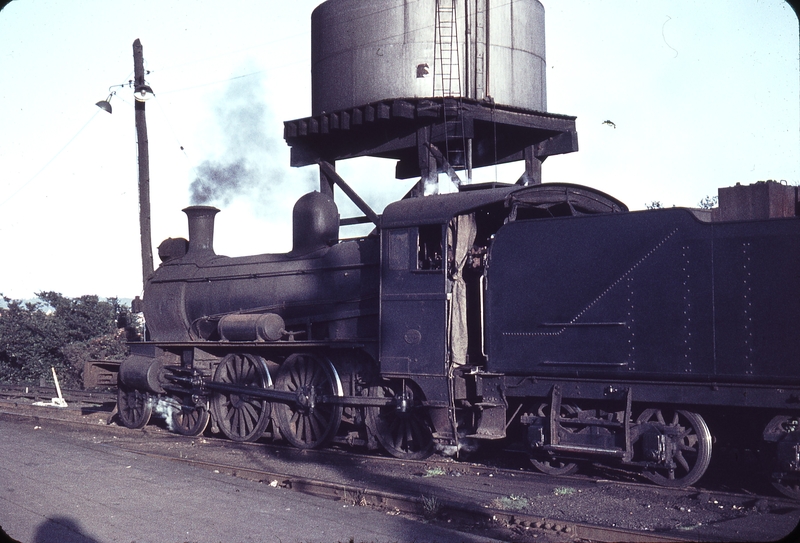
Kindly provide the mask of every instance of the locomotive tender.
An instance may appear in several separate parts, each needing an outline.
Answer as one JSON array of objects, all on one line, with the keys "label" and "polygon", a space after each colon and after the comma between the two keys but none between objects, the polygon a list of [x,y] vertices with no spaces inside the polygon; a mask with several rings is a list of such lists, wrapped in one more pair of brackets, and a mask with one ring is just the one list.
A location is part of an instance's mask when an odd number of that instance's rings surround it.
[{"label": "locomotive tender", "polygon": [[797,188],[771,182],[720,189],[720,207],[712,211],[675,208],[630,212],[620,201],[588,187],[564,184],[462,186],[460,192],[399,200],[383,210],[379,229],[360,239],[339,240],[339,214],[331,197],[315,192],[302,197],[294,208],[294,248],[289,253],[230,258],[213,253],[213,207],[187,207],[190,240],[168,239],[158,249],[163,262],[148,281],[143,298],[148,340],[131,344],[131,356],[120,366],[119,415],[126,427],[145,426],[157,397],[171,403],[174,428],[185,435],[203,433],[209,420],[231,440],[255,440],[266,434],[306,449],[335,441],[385,450],[398,458],[424,458],[437,449],[453,454],[459,446],[499,440],[528,453],[535,468],[554,475],[574,472],[582,462],[604,462],[634,470],[660,485],[683,486],[697,482],[710,464],[714,442],[769,451],[769,474],[781,491],[798,498],[800,442],[800,335],[793,332],[800,317],[800,220],[796,219]]}]

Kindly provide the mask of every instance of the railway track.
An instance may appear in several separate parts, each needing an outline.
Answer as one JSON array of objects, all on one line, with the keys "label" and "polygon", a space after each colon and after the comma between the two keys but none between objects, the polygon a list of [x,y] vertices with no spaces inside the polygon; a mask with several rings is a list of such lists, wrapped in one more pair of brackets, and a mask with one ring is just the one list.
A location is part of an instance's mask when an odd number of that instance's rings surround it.
[{"label": "railway track", "polygon": [[[499,539],[526,541],[678,541],[715,538],[698,536],[698,528],[750,519],[764,524],[762,517],[777,512],[797,511],[797,504],[785,499],[733,492],[659,488],[652,485],[582,476],[552,477],[528,471],[434,458],[422,461],[402,461],[392,458],[355,454],[337,449],[303,451],[273,443],[235,443],[224,439],[192,438],[176,435],[157,425],[150,425],[143,432],[85,421],[83,416],[67,417],[69,410],[45,410],[37,407],[35,413],[3,408],[0,404],[0,412],[16,412],[16,416],[35,416],[38,424],[44,421],[70,425],[109,435],[99,439],[129,451],[174,462],[181,462],[212,471],[341,501],[344,506],[372,507],[394,514],[410,515],[472,531],[480,530]],[[591,522],[581,521],[576,513],[582,498],[594,509],[600,509],[604,498],[611,510],[625,504],[632,506],[631,514],[645,506],[648,511],[662,510],[662,521],[648,523],[641,521],[634,529],[625,511],[616,510],[604,521]],[[718,507],[727,509],[713,518],[709,518],[709,511]],[[692,511],[703,512],[702,521],[691,521]],[[684,525],[668,526],[677,517],[685,517]],[[87,398],[92,402],[100,401],[102,395]],[[11,393],[0,386],[0,396]],[[27,398],[33,393],[29,390],[21,396]]]},{"label": "railway track", "polygon": [[[4,384],[0,383],[0,399],[16,400],[46,401],[58,396],[58,391],[52,386],[19,385],[15,384]],[[61,392],[66,402],[69,403],[94,404],[99,405],[115,402],[117,397],[116,391],[79,390],[62,388]]]},{"label": "railway track", "polygon": [[[557,540],[592,541],[682,541],[714,538],[694,535],[690,524],[671,531],[662,523],[635,529],[625,527],[624,517],[617,525],[609,520],[604,524],[577,521],[563,516],[550,516],[541,513],[552,510],[554,504],[535,504],[527,511],[516,506],[535,495],[548,496],[574,511],[591,507],[621,517],[621,512],[613,509],[628,497],[598,504],[596,497],[609,491],[618,495],[638,496],[650,502],[646,508],[661,508],[691,513],[692,507],[721,509],[727,507],[740,511],[797,510],[797,504],[784,498],[766,498],[734,492],[711,492],[695,489],[661,488],[646,484],[580,476],[553,477],[535,472],[453,461],[449,459],[399,460],[389,457],[373,457],[363,460],[365,466],[383,465],[377,472],[410,475],[405,486],[394,477],[392,487],[399,491],[389,492],[381,488],[381,477],[370,477],[370,469],[358,469],[361,474],[356,483],[348,484],[242,465],[192,458],[178,448],[173,450],[145,453],[157,457],[185,462],[214,471],[360,505],[425,517],[429,517],[430,496],[452,496],[452,499],[438,497],[438,519],[460,523],[472,531],[477,528],[490,528],[499,539],[508,540],[556,536]],[[335,449],[303,451],[274,444],[214,442],[227,449],[235,449],[240,457],[253,458],[253,448],[260,455],[267,455],[269,466],[277,456],[289,463],[300,461],[305,465],[338,466],[352,464],[352,453]],[[416,486],[419,480],[429,478],[438,482],[435,488]],[[491,490],[482,493],[478,481],[495,480]],[[718,540],[736,540],[735,534],[731,533]],[[711,522],[725,523],[722,514]],[[459,493],[461,483],[468,489]]]},{"label": "railway track", "polygon": [[353,506],[366,507],[421,517],[428,520],[440,520],[450,524],[455,521],[471,531],[477,524],[491,533],[485,535],[507,536],[507,532],[539,531],[562,540],[607,542],[685,542],[693,539],[654,534],[638,531],[579,523],[487,507],[440,498],[433,502],[431,497],[423,495],[418,496],[370,488],[357,484],[346,484],[233,465],[181,458],[163,454],[135,452],[171,461],[176,460],[219,473],[270,484],[321,497],[342,501]]}]

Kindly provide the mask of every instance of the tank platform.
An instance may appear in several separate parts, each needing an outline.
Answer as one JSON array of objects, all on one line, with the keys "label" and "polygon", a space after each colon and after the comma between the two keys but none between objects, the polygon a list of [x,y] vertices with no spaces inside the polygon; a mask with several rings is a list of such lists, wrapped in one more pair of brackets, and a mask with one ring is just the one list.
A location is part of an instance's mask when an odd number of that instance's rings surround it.
[{"label": "tank platform", "polygon": [[297,167],[363,156],[397,159],[396,178],[429,177],[431,171],[447,171],[447,167],[467,169],[525,160],[529,183],[540,183],[540,163],[547,156],[578,151],[575,117],[528,110],[496,104],[488,99],[479,101],[462,98],[416,98],[385,100],[342,110],[284,122],[284,137],[291,150],[291,165]]}]

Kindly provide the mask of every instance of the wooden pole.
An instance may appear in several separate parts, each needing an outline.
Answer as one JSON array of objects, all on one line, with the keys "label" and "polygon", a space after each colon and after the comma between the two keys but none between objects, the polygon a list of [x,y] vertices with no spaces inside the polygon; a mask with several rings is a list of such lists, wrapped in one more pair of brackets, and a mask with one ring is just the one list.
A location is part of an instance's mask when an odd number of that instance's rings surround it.
[{"label": "wooden pole", "polygon": [[[139,189],[139,211],[143,280],[143,287],[148,278],[153,272],[153,256],[150,223],[149,159],[147,132],[145,113],[145,105],[143,101],[135,100],[135,121],[137,134],[139,175],[138,179]],[[143,48],[138,38],[133,43],[134,69],[134,84],[135,88],[145,84],[143,61]]]}]

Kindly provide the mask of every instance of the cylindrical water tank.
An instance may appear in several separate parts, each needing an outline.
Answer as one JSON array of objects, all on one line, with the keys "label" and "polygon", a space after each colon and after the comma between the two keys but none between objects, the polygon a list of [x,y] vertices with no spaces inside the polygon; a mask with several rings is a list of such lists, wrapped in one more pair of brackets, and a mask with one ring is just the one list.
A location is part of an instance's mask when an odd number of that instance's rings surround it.
[{"label": "cylindrical water tank", "polygon": [[544,9],[538,0],[361,0],[327,0],[315,9],[312,15],[312,111],[314,115],[346,109],[381,100],[446,96],[460,96],[479,100],[490,97],[498,104],[546,112]]}]

